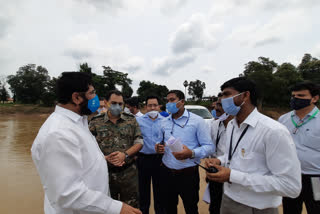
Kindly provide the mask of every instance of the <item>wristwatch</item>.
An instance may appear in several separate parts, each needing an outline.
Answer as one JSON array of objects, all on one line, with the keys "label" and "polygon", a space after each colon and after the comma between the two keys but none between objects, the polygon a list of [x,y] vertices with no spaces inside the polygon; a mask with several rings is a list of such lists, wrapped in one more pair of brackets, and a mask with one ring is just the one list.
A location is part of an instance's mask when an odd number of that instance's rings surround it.
[{"label": "wristwatch", "polygon": [[195,158],[195,152],[196,151],[192,150],[192,154],[191,159]]},{"label": "wristwatch", "polygon": [[125,156],[125,160],[129,158],[129,154],[128,156],[127,152],[124,152]]}]

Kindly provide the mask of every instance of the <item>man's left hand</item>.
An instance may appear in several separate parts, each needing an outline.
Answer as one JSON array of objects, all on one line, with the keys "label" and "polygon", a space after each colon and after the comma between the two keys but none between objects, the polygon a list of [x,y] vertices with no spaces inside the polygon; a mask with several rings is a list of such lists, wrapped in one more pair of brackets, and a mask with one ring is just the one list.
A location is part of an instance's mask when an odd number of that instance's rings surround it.
[{"label": "man's left hand", "polygon": [[206,175],[209,180],[222,183],[227,182],[229,182],[230,178],[231,170],[229,168],[223,167],[219,165],[214,165],[214,167],[218,169],[218,172],[216,173],[212,173],[206,172]]},{"label": "man's left hand", "polygon": [[189,158],[193,157],[192,156],[192,152],[187,146],[183,145],[183,150],[179,152],[172,152],[172,153],[177,160],[183,160]]}]

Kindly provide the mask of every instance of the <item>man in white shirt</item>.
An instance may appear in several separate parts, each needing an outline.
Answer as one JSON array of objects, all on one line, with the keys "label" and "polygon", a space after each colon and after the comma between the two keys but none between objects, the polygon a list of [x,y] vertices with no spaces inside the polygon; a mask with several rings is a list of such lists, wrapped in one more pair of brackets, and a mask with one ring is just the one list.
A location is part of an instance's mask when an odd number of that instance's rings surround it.
[{"label": "man in white shirt", "polygon": [[303,82],[295,85],[291,90],[292,97],[290,103],[290,105],[293,110],[283,115],[279,118],[279,122],[286,126],[291,134],[296,146],[299,159],[301,164],[302,176],[302,190],[300,194],[297,198],[283,198],[283,208],[284,214],[301,214],[303,201],[305,203],[308,214],[320,214],[320,201],[314,199],[314,195],[316,192],[320,192],[320,186],[315,183],[320,177],[320,115],[319,110],[316,105],[319,99],[319,87],[313,83],[309,82]]},{"label": "man in white shirt", "polygon": [[59,104],[57,105],[55,110],[41,127],[31,149],[32,157],[41,180],[44,190],[45,195],[44,204],[44,214],[72,214],[79,213],[83,214],[96,213],[114,214],[123,213],[141,213],[140,211],[121,202],[113,199],[109,196],[108,173],[107,163],[104,156],[100,150],[96,141],[88,129],[87,115],[91,114],[97,110],[99,106],[99,100],[92,85],[91,76],[85,73],[75,72],[63,72],[57,83],[57,96]]},{"label": "man in white shirt", "polygon": [[144,115],[144,114],[141,113],[139,109],[139,101],[138,97],[132,97],[126,100],[126,106],[129,110],[131,113],[132,114],[136,117],[140,117]]},{"label": "man in white shirt", "polygon": [[[218,120],[213,120],[210,127],[211,127],[211,137],[213,142],[215,142],[216,146],[216,151],[214,155],[210,158],[206,160],[206,166],[208,167],[213,166],[214,162],[214,158],[224,155],[226,146],[226,131],[227,125],[232,118],[234,117],[225,113],[222,107],[221,101],[222,93],[218,93],[218,100],[216,101],[215,108],[217,119]],[[210,203],[209,210],[210,214],[219,214],[220,210],[223,192],[223,183],[211,181],[209,181]]]},{"label": "man in white shirt", "polygon": [[221,214],[253,214],[251,213],[271,214],[278,213],[277,208],[281,203],[282,196],[291,197],[297,197],[301,189],[301,180],[300,176],[301,170],[294,143],[286,127],[270,118],[259,113],[256,108],[257,100],[257,96],[255,83],[243,77],[238,77],[225,82],[221,87],[222,93],[222,104],[224,111],[228,114],[236,117],[229,122],[226,133],[227,139],[226,153],[221,157],[215,160],[215,167],[220,171],[216,173],[207,173],[208,179],[219,182],[225,182],[221,210]]}]

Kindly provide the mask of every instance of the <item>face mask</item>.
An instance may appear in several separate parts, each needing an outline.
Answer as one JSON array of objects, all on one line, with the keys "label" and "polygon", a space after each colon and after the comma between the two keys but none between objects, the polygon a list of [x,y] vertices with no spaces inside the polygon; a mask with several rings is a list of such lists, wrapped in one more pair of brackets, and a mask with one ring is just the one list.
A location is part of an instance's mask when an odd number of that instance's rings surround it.
[{"label": "face mask", "polygon": [[118,104],[111,104],[109,108],[109,110],[112,115],[116,117],[119,116],[122,110],[122,107]]},{"label": "face mask", "polygon": [[302,99],[294,97],[292,99],[291,97],[290,105],[292,109],[297,110],[304,108],[310,105],[311,103],[311,99]]},{"label": "face mask", "polygon": [[167,103],[166,106],[167,111],[171,113],[172,114],[174,114],[178,112],[179,110],[180,109],[176,107],[177,104],[178,103],[182,100],[178,101],[177,103],[172,102],[173,103]]},{"label": "face mask", "polygon": [[215,118],[217,118],[216,111],[214,108],[211,112],[212,116]]},{"label": "face mask", "polygon": [[130,110],[128,109],[130,108],[125,107],[123,111],[128,114],[131,114]]},{"label": "face mask", "polygon": [[226,113],[230,115],[236,116],[240,110],[242,105],[245,103],[243,102],[240,106],[236,106],[234,103],[234,102],[233,98],[242,94],[243,93],[240,93],[232,97],[226,98],[221,100],[222,106],[222,107],[225,112]]},{"label": "face mask", "polygon": [[94,98],[89,100],[85,97],[82,97],[86,100],[81,104],[80,105],[80,111],[81,115],[89,115],[93,113],[98,110],[99,106],[100,106],[100,102],[98,97],[97,94]]},{"label": "face mask", "polygon": [[222,122],[223,121],[225,120],[230,116],[226,113],[225,113],[219,117],[218,116],[218,120]]},{"label": "face mask", "polygon": [[158,113],[158,111],[150,111],[149,113],[148,111],[148,116],[154,119],[155,118],[157,117]]}]

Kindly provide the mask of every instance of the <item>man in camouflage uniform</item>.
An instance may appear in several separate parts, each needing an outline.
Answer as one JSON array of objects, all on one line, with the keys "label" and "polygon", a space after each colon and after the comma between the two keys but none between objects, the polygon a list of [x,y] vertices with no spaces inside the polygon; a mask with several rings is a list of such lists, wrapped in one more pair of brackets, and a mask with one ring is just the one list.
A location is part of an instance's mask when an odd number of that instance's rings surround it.
[{"label": "man in camouflage uniform", "polygon": [[139,199],[138,190],[138,173],[133,156],[143,147],[143,140],[139,125],[133,115],[122,112],[124,106],[123,97],[120,91],[114,90],[109,92],[106,98],[108,107],[108,111],[106,113],[96,116],[90,121],[89,128],[93,135],[95,136],[100,148],[104,154],[108,163],[110,192],[112,198],[120,200],[134,207],[139,207],[138,197]]}]

